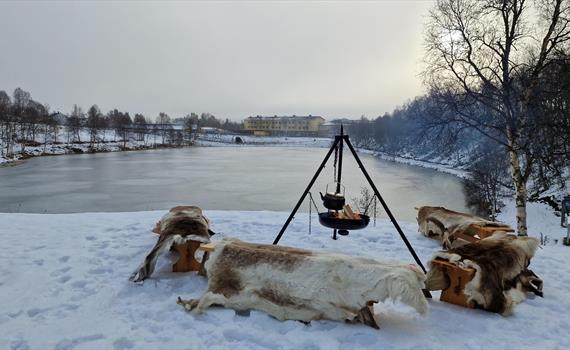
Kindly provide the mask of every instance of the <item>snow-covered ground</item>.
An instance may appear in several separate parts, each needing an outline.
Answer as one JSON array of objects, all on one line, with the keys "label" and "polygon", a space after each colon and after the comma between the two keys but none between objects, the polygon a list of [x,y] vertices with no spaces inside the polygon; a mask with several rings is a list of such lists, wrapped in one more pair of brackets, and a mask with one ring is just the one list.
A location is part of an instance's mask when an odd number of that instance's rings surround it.
[{"label": "snow-covered ground", "polygon": [[[220,147],[237,146],[239,147],[263,145],[264,146],[279,146],[284,147],[288,146],[297,147],[318,147],[327,148],[331,146],[332,138],[295,137],[257,136],[250,136],[227,134],[200,134],[197,139],[196,145],[201,146],[216,146]],[[463,178],[465,178],[469,176],[467,171],[444,160],[440,162],[436,161],[418,160],[409,155],[407,156],[395,156],[383,152],[375,151],[364,148],[357,147],[359,152],[369,154],[384,160],[427,168],[454,175]],[[242,138],[243,144],[235,144],[236,137]]]},{"label": "snow-covered ground", "polygon": [[[127,213],[94,213],[49,215],[35,214],[0,214],[0,349],[186,349],[190,348],[233,349],[299,348],[322,349],[366,348],[373,349],[519,349],[562,349],[570,342],[570,267],[567,261],[570,248],[552,242],[538,251],[530,267],[544,279],[546,297],[529,299],[516,307],[511,318],[483,311],[467,309],[440,302],[436,292],[430,303],[429,315],[422,317],[398,303],[388,302],[375,308],[381,329],[329,321],[312,322],[309,326],[293,321],[280,322],[261,312],[252,311],[249,316],[238,316],[230,309],[212,308],[199,317],[189,314],[176,304],[177,297],[190,298],[199,296],[206,290],[207,280],[192,273],[171,273],[169,258],[161,258],[154,277],[140,286],[126,280],[156,241],[156,236],[150,230],[164,211]],[[387,219],[381,219],[377,224],[334,241],[330,239],[330,230],[319,226],[314,214],[312,235],[308,235],[308,215],[298,215],[283,237],[281,244],[407,262],[414,261]],[[257,212],[207,211],[218,240],[225,236],[233,236],[250,241],[270,243],[286,219],[287,213]],[[558,219],[533,204],[531,208],[530,232],[561,236]],[[416,223],[400,223],[424,263],[438,248],[437,243],[418,234]]]},{"label": "snow-covered ground", "polygon": [[469,178],[469,172],[461,168],[452,165],[448,163],[441,163],[433,161],[419,160],[412,157],[396,156],[387,154],[387,153],[362,149],[359,148],[359,152],[371,154],[378,158],[389,161],[432,169],[441,172],[450,174],[462,178]]},{"label": "snow-covered ground", "polygon": [[[15,144],[14,151],[17,155],[11,158],[0,157],[0,165],[18,161],[20,159],[32,156],[49,155],[56,155],[92,152],[114,152],[123,150],[123,142],[117,138],[113,130],[103,130],[98,136],[100,142],[91,149],[89,143],[66,143],[67,133],[65,127],[61,127],[58,139],[61,143],[49,142],[44,151],[42,134],[37,136],[38,146],[25,146],[25,154],[21,154],[22,144]],[[241,135],[233,134],[199,134],[194,145],[206,147],[237,147],[260,146],[297,147],[310,147],[327,148],[331,146],[332,138],[322,137],[298,137]],[[428,168],[458,176],[464,178],[468,176],[468,172],[459,167],[444,160],[436,161],[419,160],[409,155],[396,156],[381,152],[373,151],[363,148],[359,148],[359,152],[368,153],[385,160]],[[160,136],[155,138],[147,134],[147,141],[137,141],[131,138],[126,144],[126,150],[136,150],[152,148],[154,142],[161,142]],[[88,130],[82,129],[79,136],[82,141],[89,140]],[[238,145],[235,141],[238,136],[244,142]]]},{"label": "snow-covered ground", "polygon": [[[330,147],[332,142],[332,138],[310,137],[259,136],[225,134],[224,134],[199,134],[195,144],[202,146],[215,146],[219,147],[238,146],[265,146],[316,147]],[[244,143],[238,144],[235,141],[238,136]]]},{"label": "snow-covered ground", "polygon": [[[153,148],[156,140],[156,147],[163,147],[160,136],[155,137],[151,135],[146,135],[146,141],[140,141],[136,140],[131,136],[126,143],[116,136],[114,131],[108,129],[100,131],[97,137],[97,142],[92,145],[88,142],[90,138],[88,131],[83,128],[79,133],[79,139],[82,142],[69,141],[65,127],[61,127],[57,140],[50,138],[44,148],[44,134],[36,135],[36,140],[37,145],[27,145],[25,146],[20,143],[16,143],[13,148],[14,156],[9,158],[5,156],[0,155],[0,166],[10,163],[14,163],[22,159],[39,156],[48,155],[58,155],[93,152],[114,152],[128,150],[140,150]],[[171,147],[167,144],[166,147]]]},{"label": "snow-covered ground", "polygon": [[[80,132],[80,139],[84,142],[66,142],[67,134],[62,126],[58,139],[59,143],[48,142],[44,150],[43,139],[41,135],[37,137],[38,146],[25,146],[22,153],[22,144],[16,144],[14,147],[15,156],[10,158],[4,157],[0,155],[0,165],[15,162],[21,159],[33,156],[50,155],[58,155],[78,153],[97,152],[113,152],[125,150],[140,150],[153,148],[153,145],[156,141],[158,147],[162,146],[160,136],[147,135],[146,141],[137,141],[131,136],[123,149],[123,143],[120,139],[116,137],[113,130],[106,130],[98,135],[98,142],[92,146],[86,141],[89,140],[89,135],[85,129]],[[195,144],[198,146],[211,147],[233,147],[262,146],[297,147],[330,147],[332,141],[331,138],[297,137],[267,137],[242,135],[222,134],[198,134]],[[241,137],[243,144],[235,144],[235,137]]]}]

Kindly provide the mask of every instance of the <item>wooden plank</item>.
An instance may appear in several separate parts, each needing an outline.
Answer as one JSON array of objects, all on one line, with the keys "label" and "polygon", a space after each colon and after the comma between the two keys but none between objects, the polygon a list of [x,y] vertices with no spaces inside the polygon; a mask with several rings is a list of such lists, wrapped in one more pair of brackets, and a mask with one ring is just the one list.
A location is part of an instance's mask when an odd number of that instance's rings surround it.
[{"label": "wooden plank", "polygon": [[464,291],[465,285],[471,281],[475,273],[475,269],[471,268],[462,268],[447,261],[437,259],[432,261],[432,266],[438,266],[448,276],[450,283],[449,287],[441,292],[440,300],[442,301],[470,308],[474,308],[473,303],[468,303]]},{"label": "wooden plank", "polygon": [[351,205],[346,204],[344,207],[344,211],[347,216],[351,219],[358,219],[354,212],[350,206]]},{"label": "wooden plank", "polygon": [[478,239],[476,237],[472,236],[469,235],[461,232],[458,232],[454,234],[454,237],[457,238],[462,239],[468,242],[476,242]]},{"label": "wooden plank", "polygon": [[173,272],[181,272],[200,271],[200,264],[194,257],[195,252],[199,248],[201,243],[196,241],[188,241],[187,243],[181,244],[176,244],[174,247],[180,256],[177,262],[172,266]]},{"label": "wooden plank", "polygon": [[215,247],[215,243],[213,242],[209,242],[211,243],[204,243],[199,246],[199,250],[210,253],[210,252],[214,251]]},{"label": "wooden plank", "polygon": [[515,232],[515,230],[509,226],[507,225],[499,227],[489,226],[481,226],[476,224],[471,224],[468,229],[466,233],[473,235],[478,235],[480,239],[483,239],[488,237],[492,235],[497,231],[510,232]]}]

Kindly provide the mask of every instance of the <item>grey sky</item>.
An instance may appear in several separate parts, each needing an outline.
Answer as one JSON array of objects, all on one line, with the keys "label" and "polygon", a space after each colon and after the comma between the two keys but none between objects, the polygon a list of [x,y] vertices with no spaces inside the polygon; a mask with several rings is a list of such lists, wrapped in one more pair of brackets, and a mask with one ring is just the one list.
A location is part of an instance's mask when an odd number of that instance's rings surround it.
[{"label": "grey sky", "polygon": [[220,117],[237,119],[256,114],[305,114],[322,115],[327,118],[342,117],[377,116],[421,93],[422,26],[431,1],[293,2],[0,2],[0,90],[12,91],[16,86],[28,90],[36,100],[49,104],[53,110],[70,111],[74,102],[86,109],[95,102],[105,112],[112,108],[141,113],[153,118],[162,110],[175,118],[191,112],[210,112]]}]

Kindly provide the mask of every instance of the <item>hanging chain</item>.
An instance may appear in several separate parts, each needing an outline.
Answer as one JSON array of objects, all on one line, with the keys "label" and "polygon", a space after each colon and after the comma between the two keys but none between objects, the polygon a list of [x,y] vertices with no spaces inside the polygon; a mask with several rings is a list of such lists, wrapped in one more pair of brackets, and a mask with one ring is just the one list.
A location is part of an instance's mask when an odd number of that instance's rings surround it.
[{"label": "hanging chain", "polygon": [[377,204],[376,200],[379,198],[376,198],[376,194],[374,194],[374,227],[376,227],[376,202]]},{"label": "hanging chain", "polygon": [[338,153],[338,145],[336,146],[335,147],[334,161],[333,166],[333,182],[336,182],[337,167]]},{"label": "hanging chain", "polygon": [[308,192],[309,196],[309,235],[311,235],[312,221],[312,208],[311,203],[312,203],[317,213],[318,213],[318,208],[312,196],[312,192]]},{"label": "hanging chain", "polygon": [[311,220],[312,215],[311,211],[312,207],[311,206],[311,202],[312,196],[310,192],[309,193],[309,224],[309,230],[308,234],[311,235],[311,229],[312,225]]}]

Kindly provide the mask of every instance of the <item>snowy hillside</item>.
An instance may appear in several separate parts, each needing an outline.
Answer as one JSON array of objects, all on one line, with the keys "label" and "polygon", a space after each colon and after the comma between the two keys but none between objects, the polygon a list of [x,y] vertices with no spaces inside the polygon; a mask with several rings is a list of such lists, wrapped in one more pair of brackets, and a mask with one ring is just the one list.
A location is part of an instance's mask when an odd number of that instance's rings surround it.
[{"label": "snowy hillside", "polygon": [[[559,349],[569,342],[570,313],[570,268],[567,262],[570,247],[551,244],[539,250],[530,267],[545,280],[545,298],[529,299],[515,308],[514,315],[506,317],[478,310],[470,310],[440,302],[435,294],[426,317],[419,316],[409,308],[390,302],[375,307],[381,329],[377,330],[361,325],[352,325],[329,321],[316,321],[309,326],[293,321],[280,322],[261,312],[252,311],[249,316],[239,316],[229,309],[211,308],[203,315],[197,317],[185,312],[176,302],[178,296],[185,298],[199,297],[206,287],[206,279],[192,274],[171,273],[168,258],[162,258],[154,277],[141,285],[131,284],[127,279],[157,239],[150,229],[165,212],[154,212],[41,215],[31,214],[0,214],[0,239],[3,243],[0,255],[0,349],[167,349],[209,348],[256,349],[282,348],[339,349],[351,348],[388,349],[491,349],[510,348]],[[298,215],[280,242],[286,245],[409,262],[413,260],[389,222],[384,219],[362,231],[355,231],[337,241],[330,240],[330,231],[318,225],[314,216],[312,235],[308,235],[308,215]],[[267,243],[272,242],[288,213],[207,211],[218,240],[225,236],[235,236],[245,240]],[[416,223],[402,223],[403,228],[424,263],[438,248],[436,242],[419,236]],[[555,230],[551,235],[561,235],[554,216],[546,216],[530,222],[530,231],[536,233],[543,229]]]}]

